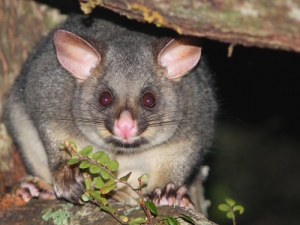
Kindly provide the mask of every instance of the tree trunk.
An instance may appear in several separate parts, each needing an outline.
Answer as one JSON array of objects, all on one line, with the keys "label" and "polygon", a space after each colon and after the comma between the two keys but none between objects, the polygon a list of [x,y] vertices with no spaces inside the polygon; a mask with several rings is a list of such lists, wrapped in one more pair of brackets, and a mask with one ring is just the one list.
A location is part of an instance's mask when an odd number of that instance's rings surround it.
[{"label": "tree trunk", "polygon": [[3,102],[5,94],[18,74],[22,65],[32,48],[43,35],[47,34],[49,30],[58,24],[64,17],[56,10],[41,4],[31,1],[7,0],[1,0],[0,3],[0,72],[0,193],[2,193],[9,187],[10,187],[25,174],[25,169],[16,150],[13,150],[11,138],[8,135],[2,120]]},{"label": "tree trunk", "polygon": [[81,7],[88,14],[96,4],[110,9],[132,18],[172,28],[180,34],[204,37],[229,43],[234,45],[239,44],[247,46],[253,46],[289,50],[300,52],[300,2],[296,0],[281,0],[271,1],[257,0],[247,1],[233,0],[229,1],[215,0],[188,0],[184,1],[172,0],[146,0],[107,0],[103,1],[99,0],[81,0]]}]

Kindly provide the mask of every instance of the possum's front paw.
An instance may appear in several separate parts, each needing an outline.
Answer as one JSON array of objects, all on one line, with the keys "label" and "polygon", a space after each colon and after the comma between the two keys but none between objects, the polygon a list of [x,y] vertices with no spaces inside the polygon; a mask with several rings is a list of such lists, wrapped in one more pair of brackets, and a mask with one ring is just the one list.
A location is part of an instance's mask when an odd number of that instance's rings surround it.
[{"label": "possum's front paw", "polygon": [[77,166],[71,166],[66,164],[62,164],[58,169],[54,171],[53,175],[54,183],[54,189],[56,194],[58,198],[65,198],[65,199],[74,203],[81,203],[81,196],[84,192],[85,191],[84,178],[82,174]]},{"label": "possum's front paw", "polygon": [[176,205],[181,207],[194,208],[193,204],[191,200],[187,191],[187,187],[183,186],[176,190],[174,184],[171,183],[167,185],[166,186],[163,190],[159,188],[156,188],[153,192],[151,197],[150,197],[152,201],[156,206],[169,205],[169,206]]},{"label": "possum's front paw", "polygon": [[22,179],[20,183],[13,188],[13,195],[18,196],[22,198],[24,202],[29,202],[32,198],[47,199],[56,199],[56,195],[55,194],[52,186],[41,179],[37,177],[33,176],[27,176]]}]

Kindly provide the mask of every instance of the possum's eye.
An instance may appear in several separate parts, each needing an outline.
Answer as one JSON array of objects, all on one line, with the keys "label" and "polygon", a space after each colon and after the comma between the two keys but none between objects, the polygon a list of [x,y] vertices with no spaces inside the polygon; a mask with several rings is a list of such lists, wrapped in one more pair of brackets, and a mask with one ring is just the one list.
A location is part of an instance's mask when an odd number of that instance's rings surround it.
[{"label": "possum's eye", "polygon": [[105,107],[112,103],[112,96],[110,92],[104,92],[102,93],[101,93],[99,98],[99,102],[102,107]]},{"label": "possum's eye", "polygon": [[143,105],[148,108],[152,108],[156,105],[156,101],[155,96],[151,93],[145,93],[143,96],[142,101]]}]

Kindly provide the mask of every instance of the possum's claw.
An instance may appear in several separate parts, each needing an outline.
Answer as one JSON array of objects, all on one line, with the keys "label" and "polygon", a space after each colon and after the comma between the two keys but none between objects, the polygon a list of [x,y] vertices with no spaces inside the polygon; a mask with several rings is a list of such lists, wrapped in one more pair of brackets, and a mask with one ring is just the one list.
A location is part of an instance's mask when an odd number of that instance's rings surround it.
[{"label": "possum's claw", "polygon": [[157,206],[167,205],[172,206],[177,206],[191,208],[193,209],[194,207],[192,202],[187,191],[187,187],[183,186],[176,190],[174,184],[171,183],[166,185],[166,186],[163,190],[159,188],[156,188],[153,192],[151,197],[150,197],[153,203]]},{"label": "possum's claw", "polygon": [[41,199],[55,199],[57,198],[55,194],[52,186],[41,179],[37,177],[33,176],[27,176],[22,179],[20,183],[13,188],[13,195],[21,196],[24,202],[28,202],[33,198],[35,197]]}]

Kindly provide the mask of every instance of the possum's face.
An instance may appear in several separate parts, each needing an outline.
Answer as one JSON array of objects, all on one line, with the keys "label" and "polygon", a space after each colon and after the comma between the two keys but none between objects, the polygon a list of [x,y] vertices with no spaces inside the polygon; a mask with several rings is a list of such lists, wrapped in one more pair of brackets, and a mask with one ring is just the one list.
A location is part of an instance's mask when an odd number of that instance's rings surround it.
[{"label": "possum's face", "polygon": [[113,69],[109,69],[100,77],[96,80],[97,85],[91,87],[88,80],[81,91],[85,95],[83,100],[80,104],[86,118],[84,122],[78,121],[78,125],[88,138],[94,132],[94,137],[93,142],[103,146],[107,149],[118,151],[134,151],[148,148],[162,143],[168,140],[176,130],[181,119],[180,109],[176,103],[178,103],[177,97],[174,88],[175,84],[164,78],[155,74],[153,70],[143,71],[132,71],[129,66],[126,70],[115,71],[116,65]]},{"label": "possum's face", "polygon": [[[61,30],[56,32],[55,40],[58,58],[64,68],[70,71],[74,77],[78,79],[77,91],[72,103],[73,115],[77,126],[85,137],[98,146],[110,151],[121,152],[130,152],[143,150],[168,141],[174,134],[180,125],[182,118],[183,99],[178,89],[178,84],[182,76],[195,66],[200,58],[200,48],[188,45],[175,40],[170,41],[159,50],[153,43],[142,40],[144,37],[129,38],[117,39],[102,49],[98,51],[87,42],[74,34]],[[75,54],[69,55],[75,42],[77,50]],[[76,58],[78,52],[85,57]],[[71,43],[70,48],[65,43]]]}]

